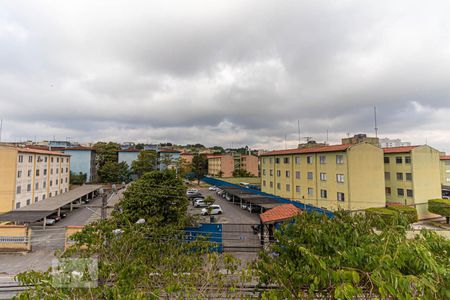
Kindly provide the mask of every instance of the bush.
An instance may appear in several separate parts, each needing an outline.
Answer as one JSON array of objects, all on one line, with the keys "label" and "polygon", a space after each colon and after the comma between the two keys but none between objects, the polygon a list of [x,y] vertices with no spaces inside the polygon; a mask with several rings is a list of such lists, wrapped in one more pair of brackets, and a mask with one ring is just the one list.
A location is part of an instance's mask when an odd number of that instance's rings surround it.
[{"label": "bush", "polygon": [[388,224],[392,224],[395,216],[396,215],[395,211],[391,210],[387,208],[369,208],[364,210],[367,217],[373,220],[373,225],[378,227],[378,225],[380,225],[379,221],[381,220],[383,223]]},{"label": "bush", "polygon": [[432,199],[428,201],[428,208],[429,212],[437,214],[443,216],[447,218],[447,223],[449,223],[450,213],[450,200],[448,199]]},{"label": "bush", "polygon": [[392,210],[400,214],[405,216],[409,224],[414,223],[418,221],[418,216],[416,208],[411,206],[397,205],[399,206],[392,206],[386,207],[390,210]]}]

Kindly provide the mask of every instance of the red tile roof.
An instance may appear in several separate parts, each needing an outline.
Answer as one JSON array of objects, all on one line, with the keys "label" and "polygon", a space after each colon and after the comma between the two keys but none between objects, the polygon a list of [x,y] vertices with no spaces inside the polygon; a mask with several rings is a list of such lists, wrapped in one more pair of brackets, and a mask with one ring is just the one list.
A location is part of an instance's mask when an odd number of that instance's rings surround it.
[{"label": "red tile roof", "polygon": [[271,209],[259,215],[262,223],[269,223],[281,221],[289,219],[301,213],[301,210],[292,204],[285,204],[278,206]]},{"label": "red tile roof", "polygon": [[60,152],[44,150],[40,149],[21,148],[17,148],[18,151],[22,153],[27,153],[38,154],[49,155],[66,156],[71,156]]},{"label": "red tile roof", "polygon": [[441,155],[440,160],[450,160],[450,155],[446,155],[448,156],[442,156]]},{"label": "red tile roof", "polygon": [[385,154],[386,153],[405,153],[409,152],[419,146],[403,146],[399,147],[395,147],[383,148]]},{"label": "red tile roof", "polygon": [[286,155],[295,154],[315,153],[328,152],[338,152],[347,150],[347,149],[353,145],[350,144],[339,144],[341,145],[336,145],[322,146],[310,148],[293,149],[281,150],[272,151],[261,154],[260,156]]},{"label": "red tile roof", "polygon": [[[95,151],[95,149],[91,147],[78,146],[76,147],[72,147],[61,149],[63,150],[67,150],[67,151],[71,150],[82,151]],[[54,149],[53,147],[52,149]]]}]

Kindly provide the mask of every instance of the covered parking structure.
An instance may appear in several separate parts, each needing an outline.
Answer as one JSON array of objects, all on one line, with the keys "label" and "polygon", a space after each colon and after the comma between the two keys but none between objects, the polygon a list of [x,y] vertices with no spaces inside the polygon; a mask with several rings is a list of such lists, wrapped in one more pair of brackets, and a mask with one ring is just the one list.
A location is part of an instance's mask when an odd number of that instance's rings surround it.
[{"label": "covered parking structure", "polygon": [[261,195],[255,193],[250,190],[247,190],[239,188],[224,186],[220,186],[218,187],[226,193],[226,194],[230,196],[232,202],[236,204],[241,204],[239,205],[245,204],[257,207],[257,212],[262,213],[267,210],[271,209],[275,207],[284,204],[275,199]]},{"label": "covered parking structure", "polygon": [[73,209],[74,205],[81,205],[83,200],[93,199],[102,187],[102,185],[83,185],[67,192],[26,206],[20,208],[4,214],[0,215],[0,221],[9,221],[14,222],[17,224],[28,224],[43,220],[44,229],[46,224],[46,217],[56,212],[59,217],[61,213],[61,209],[65,206],[69,205],[71,212]]}]

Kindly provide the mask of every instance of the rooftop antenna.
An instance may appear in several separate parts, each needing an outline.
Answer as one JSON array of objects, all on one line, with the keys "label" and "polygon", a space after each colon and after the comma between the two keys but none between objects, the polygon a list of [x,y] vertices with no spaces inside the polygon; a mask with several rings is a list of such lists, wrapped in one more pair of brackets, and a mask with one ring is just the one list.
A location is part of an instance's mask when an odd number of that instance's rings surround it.
[{"label": "rooftop antenna", "polygon": [[377,120],[377,113],[376,106],[374,106],[374,121],[375,129],[374,127],[375,131],[375,137],[378,137],[378,133]]},{"label": "rooftop antenna", "polygon": [[327,127],[326,134],[326,144],[328,144],[329,138],[329,131]]},{"label": "rooftop antenna", "polygon": [[301,138],[300,123],[298,119],[298,141],[300,145],[301,143]]}]

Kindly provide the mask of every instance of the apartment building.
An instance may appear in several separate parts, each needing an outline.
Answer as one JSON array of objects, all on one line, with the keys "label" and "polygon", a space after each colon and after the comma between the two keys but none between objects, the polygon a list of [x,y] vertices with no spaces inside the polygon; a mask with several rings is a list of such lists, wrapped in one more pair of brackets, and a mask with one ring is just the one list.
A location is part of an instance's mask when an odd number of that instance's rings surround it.
[{"label": "apartment building", "polygon": [[246,155],[237,153],[229,154],[222,154],[208,155],[208,174],[212,176],[229,177],[233,177],[233,172],[236,170],[244,170],[248,172],[254,176],[258,176],[258,157],[253,155]]},{"label": "apartment building", "polygon": [[0,213],[7,212],[57,195],[68,191],[70,178],[70,156],[59,152],[35,149],[21,148],[6,146],[0,146]]},{"label": "apartment building", "polygon": [[313,205],[331,210],[343,209],[350,210],[364,209],[370,207],[385,207],[384,185],[383,152],[381,148],[366,143],[346,144],[295,149],[268,152],[261,155],[261,191],[304,203]]},{"label": "apartment building", "polygon": [[386,199],[387,203],[399,203],[409,205],[416,205],[420,220],[436,216],[428,212],[427,205],[427,200],[441,197],[441,189],[440,152],[426,144],[421,146],[408,146],[384,148],[385,189]]},{"label": "apartment building", "polygon": [[96,151],[94,148],[90,147],[76,146],[78,147],[74,147],[66,148],[60,151],[66,154],[70,155],[70,171],[76,174],[82,173],[86,174],[87,182],[91,182],[95,180],[97,176],[96,159]]},{"label": "apartment building", "polygon": [[441,185],[444,186],[450,187],[450,155],[446,156],[445,155],[440,157],[440,161],[441,181]]}]

